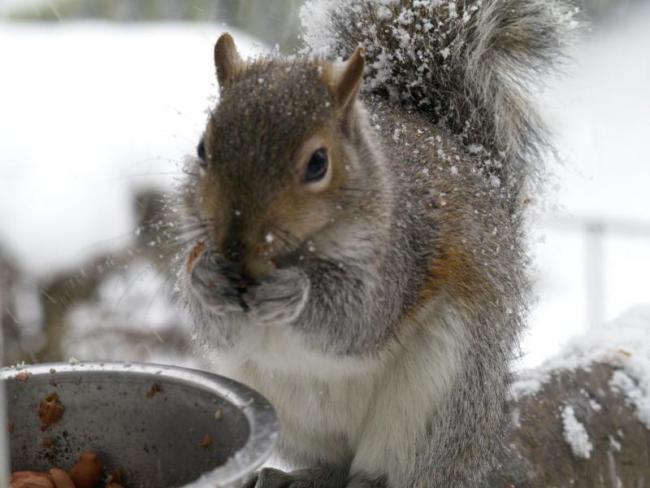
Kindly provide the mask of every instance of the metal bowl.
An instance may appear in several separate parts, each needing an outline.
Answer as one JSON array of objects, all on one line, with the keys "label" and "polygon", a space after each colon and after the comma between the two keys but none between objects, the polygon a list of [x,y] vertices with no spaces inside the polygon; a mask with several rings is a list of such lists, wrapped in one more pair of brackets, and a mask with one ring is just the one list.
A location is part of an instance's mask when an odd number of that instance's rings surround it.
[{"label": "metal bowl", "polygon": [[[269,457],[277,439],[279,427],[275,411],[266,399],[246,386],[226,378],[194,370],[152,364],[128,363],[83,362],[76,364],[48,364],[0,370],[0,377],[6,385],[7,411],[12,470],[45,471],[55,466],[69,469],[83,451],[96,452],[109,473],[118,467],[124,474],[124,483],[128,488],[205,487],[233,488],[241,486],[253,471]],[[40,401],[55,392],[66,410],[58,422],[44,430],[38,413]]]}]

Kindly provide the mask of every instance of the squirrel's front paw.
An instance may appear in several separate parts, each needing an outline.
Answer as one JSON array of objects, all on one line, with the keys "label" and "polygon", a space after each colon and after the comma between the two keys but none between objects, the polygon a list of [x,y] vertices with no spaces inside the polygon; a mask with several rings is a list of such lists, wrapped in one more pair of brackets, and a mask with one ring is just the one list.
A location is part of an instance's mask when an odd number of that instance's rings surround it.
[{"label": "squirrel's front paw", "polygon": [[287,473],[276,469],[266,468],[255,474],[244,486],[244,488],[343,488],[345,484],[346,473],[345,470],[329,469],[325,467],[318,468],[304,469]]},{"label": "squirrel's front paw", "polygon": [[243,302],[241,292],[237,287],[238,272],[232,268],[231,264],[214,251],[206,251],[197,258],[189,274],[189,281],[194,292],[202,303],[216,313],[223,314],[235,312],[243,312],[247,310],[247,305]]},{"label": "squirrel's front paw", "polygon": [[277,269],[262,279],[258,283],[247,288],[243,295],[243,300],[262,325],[286,324],[295,321],[302,312],[307,302],[310,287],[307,275],[297,267]]}]

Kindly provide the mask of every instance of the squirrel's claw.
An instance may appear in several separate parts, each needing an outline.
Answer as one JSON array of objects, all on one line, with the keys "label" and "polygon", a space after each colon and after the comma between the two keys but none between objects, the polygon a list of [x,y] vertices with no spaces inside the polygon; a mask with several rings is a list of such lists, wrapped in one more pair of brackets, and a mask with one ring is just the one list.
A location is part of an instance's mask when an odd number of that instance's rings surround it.
[{"label": "squirrel's claw", "polygon": [[265,468],[253,476],[244,486],[244,488],[283,488],[288,487],[291,480],[290,474],[275,469]]},{"label": "squirrel's claw", "polygon": [[291,267],[278,269],[266,276],[257,284],[248,287],[241,297],[259,322],[263,325],[282,325],[294,322],[302,312],[306,304],[310,288],[308,277],[298,268]]},{"label": "squirrel's claw", "polygon": [[344,473],[337,471],[332,471],[322,468],[308,469],[296,471],[288,473],[276,469],[266,468],[255,474],[253,478],[244,485],[244,488],[341,488],[345,486]]},{"label": "squirrel's claw", "polygon": [[215,252],[207,251],[199,257],[193,267],[189,277],[192,289],[204,305],[208,306],[212,311],[221,314],[246,311],[248,307],[241,301],[241,293],[233,286],[233,282],[226,269],[227,262]]}]

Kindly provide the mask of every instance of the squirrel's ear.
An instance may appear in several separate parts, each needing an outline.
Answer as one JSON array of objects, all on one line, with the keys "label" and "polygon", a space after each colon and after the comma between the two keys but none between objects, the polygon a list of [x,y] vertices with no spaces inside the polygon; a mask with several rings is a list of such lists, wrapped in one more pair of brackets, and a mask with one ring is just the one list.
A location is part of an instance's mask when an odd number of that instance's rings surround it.
[{"label": "squirrel's ear", "polygon": [[346,62],[332,65],[327,77],[327,82],[330,92],[341,109],[347,107],[355,98],[359,91],[363,79],[364,67],[364,50],[358,47]]},{"label": "squirrel's ear", "polygon": [[238,75],[243,69],[244,63],[238,52],[232,36],[227,33],[225,33],[220,36],[215,45],[214,52],[214,58],[218,82],[222,91],[230,87],[233,83]]}]

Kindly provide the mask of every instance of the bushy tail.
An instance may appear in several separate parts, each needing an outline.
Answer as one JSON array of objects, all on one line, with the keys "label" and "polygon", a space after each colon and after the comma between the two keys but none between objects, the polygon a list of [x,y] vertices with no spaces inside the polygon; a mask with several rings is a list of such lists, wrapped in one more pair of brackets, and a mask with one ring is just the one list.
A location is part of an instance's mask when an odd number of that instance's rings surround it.
[{"label": "bushy tail", "polygon": [[505,190],[515,210],[525,183],[543,167],[542,160],[547,148],[546,131],[531,101],[530,90],[541,75],[547,73],[561,58],[567,35],[577,24],[573,19],[575,8],[566,0],[308,0],[301,13],[304,29],[304,39],[310,51],[316,55],[347,57],[357,45],[365,47],[368,70],[366,89],[381,93],[426,112],[434,122],[443,125],[459,136],[468,149],[480,158],[482,168]]}]

